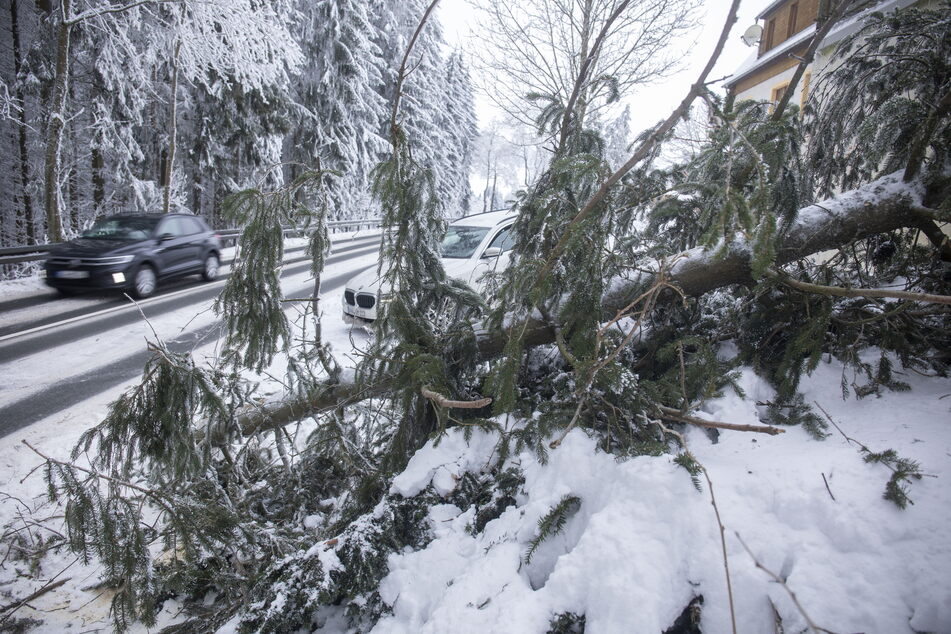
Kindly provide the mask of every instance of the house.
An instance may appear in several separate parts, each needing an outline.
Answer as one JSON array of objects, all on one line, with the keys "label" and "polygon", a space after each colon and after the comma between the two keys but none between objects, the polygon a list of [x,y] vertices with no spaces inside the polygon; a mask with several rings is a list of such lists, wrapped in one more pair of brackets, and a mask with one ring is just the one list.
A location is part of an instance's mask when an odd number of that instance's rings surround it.
[{"label": "house", "polygon": [[[762,29],[757,49],[724,84],[737,101],[749,99],[776,103],[787,89],[798,64],[815,37],[818,19],[829,12],[830,0],[771,0],[756,19]],[[814,61],[810,64],[798,85],[790,103],[802,106],[808,98],[810,87],[828,65],[839,41],[860,29],[865,16],[872,11],[887,12],[913,5],[929,5],[928,0],[875,0],[855,3],[861,9],[848,15],[832,28],[818,48]]]}]

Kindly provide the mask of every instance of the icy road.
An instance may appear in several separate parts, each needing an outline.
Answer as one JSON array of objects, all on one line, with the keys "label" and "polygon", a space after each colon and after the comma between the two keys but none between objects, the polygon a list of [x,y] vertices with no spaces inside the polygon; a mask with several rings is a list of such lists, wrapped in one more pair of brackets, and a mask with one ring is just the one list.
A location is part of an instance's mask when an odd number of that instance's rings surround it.
[{"label": "icy road", "polygon": [[[0,437],[67,410],[96,395],[135,384],[148,357],[146,342],[161,338],[173,352],[192,351],[197,360],[210,360],[218,355],[223,325],[211,309],[229,274],[229,267],[223,267],[221,277],[213,283],[202,283],[193,276],[160,288],[160,294],[136,305],[122,295],[99,294],[59,299],[52,290],[37,288],[17,291],[17,285],[0,287]],[[379,244],[378,230],[334,237],[333,249],[322,276],[322,303],[324,335],[338,343],[337,352],[365,339],[363,332],[353,333],[341,320],[339,304],[344,284],[353,274],[376,263]],[[311,295],[313,283],[302,249],[294,249],[289,240],[281,282],[286,298],[303,298]],[[288,302],[287,314],[291,320],[300,320],[304,303]]]}]

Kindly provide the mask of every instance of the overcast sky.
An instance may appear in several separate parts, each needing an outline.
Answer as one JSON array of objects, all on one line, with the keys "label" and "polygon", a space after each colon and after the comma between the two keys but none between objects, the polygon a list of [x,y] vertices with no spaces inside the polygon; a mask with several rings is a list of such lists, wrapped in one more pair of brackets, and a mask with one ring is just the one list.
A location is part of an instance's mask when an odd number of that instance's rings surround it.
[{"label": "overcast sky", "polygon": [[[685,59],[682,70],[654,85],[641,88],[629,101],[632,105],[632,131],[637,132],[668,116],[682,99],[711,54],[721,30],[730,4],[729,0],[705,0],[698,16],[698,23],[689,36],[671,43],[671,48]],[[755,17],[771,0],[744,0],[740,6],[739,20],[734,26],[722,55],[709,79],[717,79],[731,74],[755,51],[741,42],[740,35],[755,21]],[[457,43],[464,51],[472,46],[471,34],[475,13],[468,0],[441,0],[439,13],[448,41]],[[493,109],[484,99],[480,99],[477,107],[481,127],[493,116]]]}]

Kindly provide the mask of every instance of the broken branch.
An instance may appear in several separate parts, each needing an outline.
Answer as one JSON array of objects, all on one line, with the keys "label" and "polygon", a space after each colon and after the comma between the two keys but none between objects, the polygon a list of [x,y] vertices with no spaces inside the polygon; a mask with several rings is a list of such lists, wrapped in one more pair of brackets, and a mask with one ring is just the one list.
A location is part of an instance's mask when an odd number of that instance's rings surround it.
[{"label": "broken branch", "polygon": [[451,400],[444,396],[432,390],[426,385],[421,388],[421,394],[441,407],[449,409],[451,408],[458,409],[479,409],[487,406],[492,403],[492,399],[488,397],[476,400],[470,401]]},{"label": "broken branch", "polygon": [[881,298],[902,299],[910,301],[951,305],[951,296],[895,290],[850,288],[822,285],[800,281],[783,274],[772,272],[767,274],[780,280],[783,284],[804,292],[833,296],[854,298],[858,297],[871,298]]},{"label": "broken branch", "polygon": [[707,428],[726,429],[736,431],[754,432],[775,435],[786,433],[784,429],[771,426],[763,426],[736,424],[713,421],[702,419],[684,414],[674,408],[658,405],[657,408],[662,418],[679,422]]},{"label": "broken branch", "polygon": [[[781,266],[816,253],[896,229],[917,226],[917,218],[910,210],[921,196],[916,183],[904,183],[899,171],[836,197],[835,206],[811,205],[800,210],[799,217],[783,235],[777,245],[776,265]],[[373,383],[360,385],[336,380],[324,384],[304,397],[288,397],[242,413],[238,417],[238,423],[244,435],[290,423],[336,407],[386,394],[391,380],[384,376]],[[677,287],[685,296],[696,297],[717,289],[738,284],[753,284],[750,263],[750,251],[745,243],[728,246],[717,258],[700,248],[687,251],[666,275],[669,285]],[[630,278],[615,280],[602,299],[601,308],[605,320],[612,319],[655,281],[656,275],[640,275]],[[495,358],[503,351],[505,335],[476,325],[475,334],[479,357],[484,360]],[[545,319],[531,319],[524,323],[525,333],[523,340],[528,347],[555,342],[554,327]],[[680,299],[680,294],[671,294],[671,299]]]}]

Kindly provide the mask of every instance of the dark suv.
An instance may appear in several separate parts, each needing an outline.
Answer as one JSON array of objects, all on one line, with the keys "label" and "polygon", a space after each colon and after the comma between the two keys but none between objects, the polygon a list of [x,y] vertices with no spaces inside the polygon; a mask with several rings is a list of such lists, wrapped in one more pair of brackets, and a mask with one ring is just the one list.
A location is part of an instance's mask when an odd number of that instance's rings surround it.
[{"label": "dark suv", "polygon": [[148,297],[154,292],[158,281],[191,274],[199,274],[206,280],[213,280],[218,274],[220,258],[220,240],[200,218],[185,214],[112,215],[98,221],[78,238],[54,247],[45,263],[46,283],[64,294],[90,289],[126,289],[139,298]]}]

